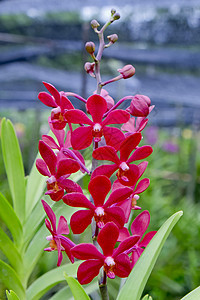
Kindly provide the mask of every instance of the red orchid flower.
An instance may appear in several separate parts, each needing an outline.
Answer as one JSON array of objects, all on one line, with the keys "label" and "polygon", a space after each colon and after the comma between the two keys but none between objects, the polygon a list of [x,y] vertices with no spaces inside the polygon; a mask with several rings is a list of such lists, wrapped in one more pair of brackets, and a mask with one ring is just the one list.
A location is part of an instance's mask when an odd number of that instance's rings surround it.
[{"label": "red orchid flower", "polygon": [[52,85],[46,82],[43,82],[44,85],[50,93],[51,95],[45,92],[40,92],[38,96],[39,100],[45,104],[46,106],[53,107],[53,109],[51,112],[51,121],[54,128],[60,130],[58,129],[63,129],[66,125],[67,121],[68,122],[64,114],[66,110],[74,109],[73,105],[72,104],[68,98],[66,97],[64,92],[58,92],[58,90]]},{"label": "red orchid flower", "polygon": [[113,279],[117,276],[123,278],[128,276],[131,270],[130,261],[128,255],[122,252],[124,252],[132,247],[136,244],[139,238],[140,237],[136,236],[130,237],[121,243],[117,249],[114,249],[116,243],[119,235],[119,230],[117,226],[113,223],[109,221],[103,228],[100,232],[97,238],[97,241],[103,251],[103,254],[97,250],[95,246],[91,244],[80,244],[74,247],[71,251],[74,256],[79,259],[87,261],[81,263],[78,269],[77,275],[78,281],[82,284],[86,284],[91,282],[93,278],[97,276],[101,267],[103,267],[104,271],[109,278]]},{"label": "red orchid flower", "polygon": [[51,130],[54,134],[57,139],[58,143],[56,143],[53,137],[46,135],[42,135],[42,139],[51,149],[55,149],[59,151],[60,152],[59,154],[60,158],[62,155],[64,160],[64,158],[72,158],[76,160],[79,163],[81,172],[83,173],[87,172],[90,173],[86,167],[85,166],[85,162],[83,156],[78,152],[80,151],[68,149],[73,146],[71,146],[71,131],[68,131],[65,140],[65,130],[63,129],[60,130],[54,129],[49,118],[49,125]]},{"label": "red orchid flower", "polygon": [[36,159],[36,166],[39,172],[43,175],[49,177],[47,180],[47,189],[48,191],[44,194],[49,194],[52,200],[57,201],[61,200],[64,194],[64,190],[70,193],[76,191],[81,193],[82,191],[81,187],[76,183],[71,180],[67,179],[71,173],[77,172],[80,168],[78,162],[73,159],[68,158],[62,159],[57,158],[57,157],[51,148],[47,144],[42,141],[39,141],[39,151],[43,159]]},{"label": "red orchid flower", "polygon": [[137,119],[133,117],[131,118],[130,118],[128,122],[122,125],[121,130],[126,131],[125,136],[126,137],[132,134],[137,132],[141,132],[146,126],[148,122],[148,119],[144,117],[137,117]]},{"label": "red orchid flower", "polygon": [[[135,133],[125,139],[121,144],[119,148],[120,158],[118,157],[117,152],[113,147],[109,146],[105,146],[97,148],[93,152],[93,157],[98,160],[110,160],[115,164],[109,165],[103,165],[96,168],[92,174],[92,178],[98,175],[104,175],[110,177],[118,169],[117,176],[119,181],[124,185],[129,186],[133,186],[138,179],[139,173],[138,167],[134,164],[130,164],[134,161],[143,159],[147,157],[151,154],[153,150],[151,146],[147,146],[137,147],[142,137],[141,133]],[[129,156],[134,149],[136,149],[130,157]]]},{"label": "red orchid flower", "polygon": [[69,258],[72,263],[74,262],[74,258],[70,251],[72,247],[76,246],[75,245],[70,239],[62,235],[66,235],[69,234],[69,230],[66,219],[62,216],[60,216],[58,223],[57,230],[56,227],[56,217],[53,211],[49,205],[43,200],[41,200],[45,211],[49,219],[45,219],[45,223],[48,230],[50,231],[51,235],[46,238],[50,241],[50,247],[43,250],[48,251],[52,251],[57,250],[58,252],[58,257],[57,266],[60,266],[61,263],[63,258],[62,253],[62,251],[66,251],[65,252]]},{"label": "red orchid flower", "polygon": [[119,207],[111,207],[114,203],[118,203],[124,200],[129,197],[132,192],[131,188],[125,187],[121,188],[111,193],[107,201],[105,202],[106,197],[111,188],[111,183],[109,179],[105,176],[98,176],[89,182],[88,189],[94,201],[93,205],[83,194],[79,193],[72,193],[68,194],[63,197],[63,202],[70,206],[75,207],[83,207],[88,209],[86,210],[80,210],[74,213],[71,218],[70,222],[71,228],[74,234],[79,234],[83,232],[91,223],[93,216],[98,227],[101,228],[108,222],[112,221],[119,227],[123,227],[124,225],[125,218],[123,210]]},{"label": "red orchid flower", "polygon": [[[125,214],[125,223],[127,223],[128,222],[131,210],[131,209],[136,210],[138,210],[142,208],[138,206],[137,207],[137,202],[139,199],[139,194],[145,191],[148,187],[150,183],[150,181],[148,178],[144,178],[138,182],[137,186],[136,187],[136,183],[132,186],[129,187],[132,189],[132,193],[130,196],[130,197],[116,205],[122,208]],[[140,178],[144,172],[148,164],[148,162],[144,161],[138,165],[139,170],[139,174],[138,178]],[[113,184],[112,187],[112,191],[113,191],[124,186],[118,181],[120,180],[116,180]]]},{"label": "red orchid flower", "polygon": [[91,114],[93,121],[89,119],[85,113],[78,109],[70,110],[65,113],[65,116],[70,123],[77,124],[87,124],[90,126],[82,126],[76,129],[72,133],[72,138],[71,140],[73,149],[84,149],[91,145],[93,138],[95,142],[99,142],[104,135],[107,144],[114,147],[118,145],[124,138],[124,136],[120,129],[106,126],[112,124],[121,124],[128,121],[130,117],[129,113],[122,110],[116,110],[109,113],[107,117],[102,121],[103,116],[107,109],[107,103],[105,99],[99,95],[93,95],[88,98],[86,106],[89,113]]},{"label": "red orchid flower", "polygon": [[[131,260],[131,265],[133,269],[133,267],[137,261],[148,244],[156,233],[158,231],[152,231],[146,234],[142,240],[142,237],[149,226],[150,220],[150,216],[149,211],[145,210],[136,217],[131,226],[131,232],[134,237],[136,235],[140,237],[138,241],[137,241],[135,245],[125,251],[126,254],[132,253]],[[120,232],[119,238],[118,241],[125,241],[127,237],[128,238],[130,237],[129,230],[128,232],[127,228],[123,228]]]}]

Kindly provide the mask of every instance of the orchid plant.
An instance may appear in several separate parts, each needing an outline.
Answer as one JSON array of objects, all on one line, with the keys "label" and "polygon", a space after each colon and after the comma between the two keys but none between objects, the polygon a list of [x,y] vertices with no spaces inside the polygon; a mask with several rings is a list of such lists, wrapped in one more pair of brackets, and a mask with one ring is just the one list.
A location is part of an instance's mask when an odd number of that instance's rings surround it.
[{"label": "orchid plant", "polygon": [[[139,146],[142,138],[142,131],[148,123],[148,116],[154,107],[148,97],[143,95],[125,96],[116,103],[103,87],[108,84],[134,76],[135,68],[131,65],[127,65],[117,71],[121,74],[106,81],[101,81],[100,66],[103,50],[113,45],[118,39],[116,34],[108,36],[108,44],[104,40],[104,32],[109,25],[121,17],[116,11],[112,9],[110,19],[100,30],[98,21],[92,20],[91,26],[99,38],[99,46],[96,55],[94,42],[87,42],[85,48],[91,57],[92,61],[85,64],[85,69],[88,74],[96,79],[96,89],[93,95],[86,99],[72,92],[60,92],[51,84],[44,81],[44,85],[48,92],[40,92],[38,97],[41,102],[52,109],[48,120],[51,131],[51,135],[43,135],[39,143],[39,155],[29,177],[25,182],[20,150],[11,123],[5,120],[2,121],[2,145],[4,160],[13,199],[13,208],[1,194],[0,201],[1,207],[0,216],[7,226],[13,236],[13,242],[0,230],[0,236],[5,246],[1,246],[11,265],[0,260],[1,272],[1,278],[8,289],[7,294],[8,299],[40,299],[52,286],[66,279],[75,299],[90,299],[82,285],[90,292],[97,289],[97,276],[101,299],[109,299],[108,286],[108,278],[114,281],[117,277],[122,278],[118,288],[117,300],[126,299],[137,300],[141,298],[144,287],[166,238],[182,214],[178,212],[168,219],[158,232],[152,230],[144,235],[150,222],[150,213],[146,210],[142,211],[134,220],[134,210],[142,210],[139,195],[147,189],[150,183],[148,178],[141,179],[147,167],[148,163],[145,159],[150,156],[153,150],[151,146],[147,145]],[[57,262],[58,267],[29,284],[29,278],[43,250],[50,252],[56,252],[58,257]],[[76,243],[72,234],[83,234],[89,226],[91,230],[91,237],[87,243]],[[73,106],[68,97],[73,97],[78,100],[84,102],[87,114]],[[87,191],[74,180],[86,175],[91,176]],[[64,288],[50,299],[70,299],[69,290]],[[92,164],[84,159],[82,150],[90,147]],[[47,237],[50,246],[46,248],[46,242],[43,238],[47,231],[51,232]],[[126,105],[126,109],[117,109],[123,103],[130,103],[126,100],[131,100],[131,103]],[[69,259],[69,263],[61,265],[65,254]],[[44,188],[46,184],[45,201],[41,195]],[[46,213],[45,226],[41,223]],[[98,165],[98,163],[105,160],[110,162]],[[152,299],[146,295],[143,299]],[[59,214],[58,225],[56,219]],[[64,270],[68,275],[63,275]]]}]

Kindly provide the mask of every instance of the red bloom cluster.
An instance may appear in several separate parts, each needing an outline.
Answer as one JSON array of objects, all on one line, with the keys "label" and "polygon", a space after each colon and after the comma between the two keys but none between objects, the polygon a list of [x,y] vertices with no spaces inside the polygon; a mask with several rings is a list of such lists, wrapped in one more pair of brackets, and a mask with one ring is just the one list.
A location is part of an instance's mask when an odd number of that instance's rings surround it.
[{"label": "red bloom cluster", "polygon": [[[43,83],[50,93],[41,92],[38,97],[46,105],[53,108],[49,120],[50,128],[55,138],[50,135],[43,135],[39,145],[39,151],[42,158],[37,159],[36,164],[38,170],[42,175],[47,176],[47,194],[55,201],[63,200],[66,205],[82,209],[76,211],[71,217],[70,222],[71,229],[74,234],[81,234],[92,222],[95,227],[93,237],[102,249],[103,254],[93,245],[88,243],[76,245],[65,236],[69,231],[66,219],[61,215],[56,229],[56,217],[49,205],[42,200],[43,206],[48,217],[45,221],[47,227],[51,234],[48,238],[51,247],[44,249],[48,251],[58,250],[58,267],[62,262],[62,251],[65,251],[72,263],[75,257],[85,261],[79,267],[77,276],[81,284],[89,283],[99,272],[101,267],[109,278],[120,277],[127,277],[141,254],[155,233],[151,232],[141,239],[149,224],[150,216],[147,211],[142,212],[133,222],[131,226],[132,237],[124,225],[128,221],[132,209],[141,209],[137,204],[140,194],[148,188],[150,182],[148,178],[140,179],[148,165],[148,161],[140,161],[147,158],[152,152],[152,147],[147,145],[139,146],[142,137],[141,133],[148,121],[147,116],[152,109],[150,98],[143,95],[134,96],[129,107],[125,110],[116,109],[117,105],[110,105],[110,96],[104,91],[105,98],[96,94],[89,97],[87,101],[74,93],[75,97],[85,102],[85,109],[89,115],[74,107],[66,96],[71,93],[59,92],[52,84]],[[92,173],[88,188],[90,199],[85,196],[80,186],[67,177],[78,171],[90,173],[85,164],[84,158],[78,150],[84,149],[90,146],[93,142],[95,146],[92,155],[94,159],[99,161],[106,160],[111,163],[96,167]],[[112,185],[110,178],[116,171],[116,179]],[[117,124],[123,124],[120,130]],[[65,126],[70,126],[65,133]],[[99,141],[104,144],[99,148]],[[77,124],[75,130],[72,124]],[[115,247],[118,240],[119,246]],[[135,116],[130,119],[130,115]]]}]

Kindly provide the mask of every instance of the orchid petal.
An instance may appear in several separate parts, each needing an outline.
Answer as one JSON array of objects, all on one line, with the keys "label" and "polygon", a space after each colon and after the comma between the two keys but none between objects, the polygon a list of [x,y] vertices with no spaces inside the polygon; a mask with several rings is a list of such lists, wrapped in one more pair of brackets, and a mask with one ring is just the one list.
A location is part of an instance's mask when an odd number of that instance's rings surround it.
[{"label": "orchid petal", "polygon": [[140,238],[140,236],[138,235],[133,235],[135,236],[131,236],[126,239],[120,243],[120,244],[116,250],[114,251],[113,258],[118,256],[120,254],[126,251],[127,250],[131,249],[138,241]]},{"label": "orchid petal", "polygon": [[93,210],[95,208],[93,204],[86,198],[86,196],[81,193],[69,193],[63,197],[63,202],[68,205],[74,207],[79,207],[88,208]]},{"label": "orchid petal", "polygon": [[64,175],[73,173],[77,172],[80,168],[80,166],[77,161],[73,160],[75,159],[65,158],[67,159],[59,160],[58,162],[56,176],[58,178]]},{"label": "orchid petal", "polygon": [[112,192],[108,199],[104,205],[104,207],[108,207],[115,203],[121,203],[119,202],[123,201],[129,197],[132,193],[132,189],[128,187],[123,187],[121,188],[120,188]]},{"label": "orchid petal", "polygon": [[119,128],[109,127],[105,126],[104,128],[103,126],[103,134],[107,145],[114,147],[117,151],[119,148],[121,143],[125,140],[125,136],[124,135]]},{"label": "orchid petal", "polygon": [[42,135],[42,139],[50,148],[55,149],[59,149],[59,147],[52,137],[47,135]]},{"label": "orchid petal", "polygon": [[57,107],[57,105],[52,96],[45,92],[40,92],[38,96],[38,99],[44,104],[49,107],[55,107],[53,108]]},{"label": "orchid petal", "polygon": [[119,234],[119,230],[117,226],[112,222],[109,222],[103,227],[98,235],[97,240],[97,241],[102,249],[105,256],[112,256],[115,244],[116,244]]},{"label": "orchid petal", "polygon": [[101,206],[104,204],[105,199],[111,188],[111,183],[109,179],[105,176],[101,175],[99,176],[97,176],[91,180],[88,186],[88,189],[94,201],[94,203],[96,207]]},{"label": "orchid petal", "polygon": [[81,150],[86,148],[90,146],[92,142],[93,138],[92,133],[92,127],[90,126],[82,126],[78,128],[77,128],[72,132],[71,141],[71,142],[73,149],[77,150]]},{"label": "orchid petal", "polygon": [[143,159],[149,156],[153,151],[152,147],[147,145],[148,146],[143,146],[136,149],[127,161],[127,163],[130,163],[134,161]]},{"label": "orchid petal", "polygon": [[128,158],[131,153],[137,146],[140,142],[142,137],[141,133],[135,133],[129,136],[124,140],[120,146],[120,160],[123,161],[127,161]]},{"label": "orchid petal", "polygon": [[112,164],[114,165],[102,165],[96,168],[93,172],[91,178],[92,179],[98,175],[104,175],[108,177],[108,178],[112,176],[111,175],[119,168],[115,165],[117,164]]},{"label": "orchid petal", "polygon": [[157,232],[158,231],[152,231],[148,233],[144,236],[143,240],[139,243],[140,248],[141,247],[146,247],[151,240]]},{"label": "orchid petal", "polygon": [[67,193],[77,192],[79,193],[83,193],[81,187],[75,182],[69,179],[67,179],[62,177],[57,180],[57,181],[59,185],[60,186],[64,189],[65,189]]},{"label": "orchid petal", "polygon": [[124,225],[125,221],[125,217],[124,212],[121,208],[117,206],[112,206],[114,207],[106,208],[104,210],[106,215],[105,219],[105,223],[112,222],[113,222],[119,227],[117,228],[122,228]]},{"label": "orchid petal", "polygon": [[43,207],[52,225],[53,231],[56,232],[56,217],[53,211],[49,205],[43,200],[41,200]]},{"label": "orchid petal", "polygon": [[59,104],[60,106],[60,94],[56,88],[52,85],[46,82],[43,82],[43,83],[46,88],[51,94],[54,98],[58,106]]},{"label": "orchid petal", "polygon": [[96,94],[89,97],[86,104],[87,108],[87,109],[91,115],[93,119],[94,123],[100,123],[102,122],[102,118],[104,114],[107,110],[107,103],[105,99],[99,95]]},{"label": "orchid petal", "polygon": [[51,175],[51,174],[48,169],[46,164],[43,159],[37,159],[36,162],[36,166],[38,170],[42,175],[50,177]]},{"label": "orchid petal", "polygon": [[66,96],[62,95],[61,96],[61,100],[60,104],[61,110],[67,109],[71,110],[69,109],[74,109],[74,107],[71,102]]},{"label": "orchid petal", "polygon": [[126,123],[122,125],[121,130],[126,131],[132,133],[136,131],[135,128],[135,118],[133,117],[129,119],[127,123],[126,121]]},{"label": "orchid petal", "polygon": [[39,151],[41,155],[48,167],[51,174],[54,175],[55,175],[56,170],[57,158],[53,151],[47,144],[40,140],[39,143]]},{"label": "orchid petal", "polygon": [[93,259],[98,259],[103,261],[104,259],[103,253],[102,255],[93,244],[85,243],[84,244],[80,244],[73,247],[72,252],[74,256],[78,259],[82,260]]},{"label": "orchid petal", "polygon": [[131,226],[131,229],[132,235],[140,235],[142,237],[143,233],[144,234],[148,227],[150,222],[150,215],[148,211],[146,210],[145,210],[136,217]]},{"label": "orchid petal", "polygon": [[123,110],[113,110],[115,111],[111,111],[102,123],[103,127],[105,125],[115,124],[119,124],[126,123],[130,118],[130,114],[127,112]]},{"label": "orchid petal", "polygon": [[72,216],[70,222],[71,228],[74,234],[80,234],[91,224],[92,218],[94,214],[92,210],[82,210],[75,212]]},{"label": "orchid petal", "polygon": [[58,257],[57,266],[61,266],[60,265],[62,261],[63,257],[61,249],[61,243],[60,239],[55,237],[54,239],[57,246]]},{"label": "orchid petal", "polygon": [[130,235],[130,234],[127,228],[126,227],[122,227],[124,228],[119,229],[119,234],[118,241],[121,242],[131,236]]},{"label": "orchid petal", "polygon": [[132,262],[131,263],[131,267],[133,268],[139,258],[144,250],[145,249],[140,248],[136,248],[138,249],[134,251],[133,250],[131,258]]},{"label": "orchid petal", "polygon": [[98,160],[108,160],[113,162],[117,164],[120,164],[120,161],[117,155],[116,149],[111,146],[103,146],[98,148],[93,151],[93,156],[92,154],[93,158],[94,158]]},{"label": "orchid petal", "polygon": [[145,178],[141,180],[138,184],[134,192],[135,194],[139,194],[146,190],[148,187],[150,183],[150,180],[147,178]]},{"label": "orchid petal", "polygon": [[68,226],[67,221],[64,216],[60,216],[57,228],[57,232],[58,236],[60,234],[69,234],[69,230]]},{"label": "orchid petal", "polygon": [[139,174],[139,170],[137,165],[131,164],[129,166],[129,170],[125,172],[127,173],[125,174],[126,180],[122,178],[124,177],[122,176],[121,175],[117,173],[118,178],[119,182],[126,186],[134,186],[138,179]]},{"label": "orchid petal", "polygon": [[146,161],[141,162],[139,165],[138,163],[139,173],[139,178],[142,176],[148,165],[148,162]]},{"label": "orchid petal", "polygon": [[84,124],[93,125],[93,123],[87,116],[84,112],[78,109],[72,109],[74,110],[70,110],[65,113],[65,116],[68,121],[69,122],[75,124]]},{"label": "orchid petal", "polygon": [[121,254],[115,258],[116,265],[116,269],[115,272],[116,276],[123,278],[128,277],[129,273],[130,275],[131,270],[131,266],[130,261],[128,255],[127,255],[124,253]]},{"label": "orchid petal", "polygon": [[60,190],[56,192],[54,190],[52,191],[53,190],[48,190],[45,194],[45,195],[49,195],[50,196],[52,200],[57,202],[57,201],[61,200],[64,194],[64,190]]},{"label": "orchid petal", "polygon": [[77,277],[80,284],[87,284],[91,282],[93,278],[97,276],[99,273],[100,268],[103,266],[103,262],[99,260],[88,260],[84,262],[79,266],[77,273]]},{"label": "orchid petal", "polygon": [[[75,245],[72,241],[70,244],[65,240],[67,239],[61,239],[61,245],[64,247],[65,251],[65,252],[72,263],[74,263],[74,257],[71,252],[71,248],[75,246]],[[70,245],[71,244],[73,245]]]}]

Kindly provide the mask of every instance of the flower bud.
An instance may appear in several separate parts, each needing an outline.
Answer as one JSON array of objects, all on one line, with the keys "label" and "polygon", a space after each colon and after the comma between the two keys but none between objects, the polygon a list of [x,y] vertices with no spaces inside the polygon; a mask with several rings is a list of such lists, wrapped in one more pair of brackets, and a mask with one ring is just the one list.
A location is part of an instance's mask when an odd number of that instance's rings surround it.
[{"label": "flower bud", "polygon": [[150,112],[150,107],[151,102],[150,98],[144,95],[138,95],[138,94],[134,96],[131,102],[131,105],[125,110],[127,111],[132,115],[136,117],[147,117]]},{"label": "flower bud", "polygon": [[93,54],[95,50],[95,44],[94,43],[90,41],[91,42],[87,42],[85,45],[85,47],[86,51],[90,54]]},{"label": "flower bud", "polygon": [[135,73],[135,68],[131,65],[125,65],[122,69],[118,69],[118,73],[119,71],[120,73],[123,77],[125,79],[132,77]]},{"label": "flower bud", "polygon": [[115,20],[121,19],[120,18],[120,14],[118,13],[114,13],[113,18]]},{"label": "flower bud", "polygon": [[111,11],[111,15],[114,15],[116,13],[116,9],[112,8]]},{"label": "flower bud", "polygon": [[100,26],[100,25],[97,20],[93,19],[91,22],[91,27],[94,29]]},{"label": "flower bud", "polygon": [[109,36],[107,36],[107,37],[109,41],[113,44],[118,40],[118,35],[117,34],[113,34]]},{"label": "flower bud", "polygon": [[[105,89],[101,89],[101,91],[100,96],[101,96],[106,100],[107,104],[107,111],[111,109],[114,105],[115,103],[113,99]],[[97,90],[95,90],[93,94],[96,94],[97,92]]]},{"label": "flower bud", "polygon": [[84,66],[85,71],[90,75],[90,76],[95,77],[94,71],[95,63],[86,62]]}]

